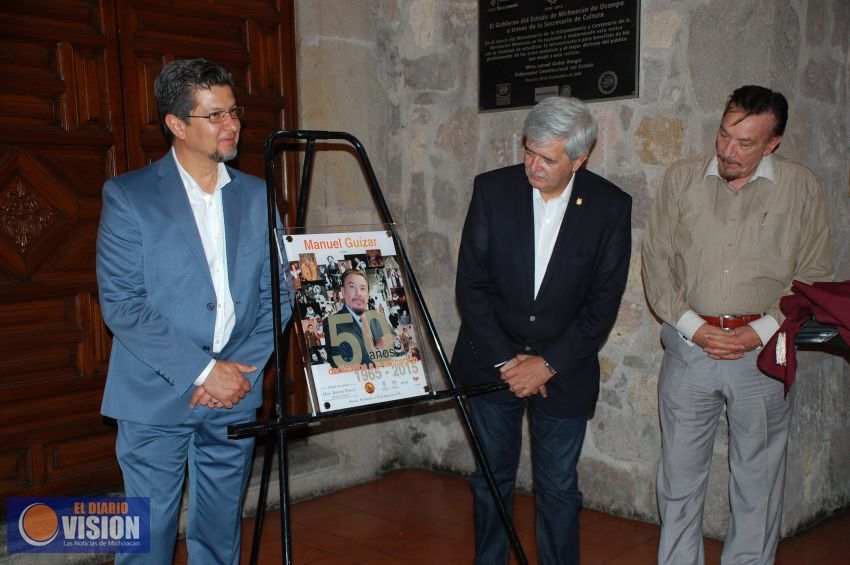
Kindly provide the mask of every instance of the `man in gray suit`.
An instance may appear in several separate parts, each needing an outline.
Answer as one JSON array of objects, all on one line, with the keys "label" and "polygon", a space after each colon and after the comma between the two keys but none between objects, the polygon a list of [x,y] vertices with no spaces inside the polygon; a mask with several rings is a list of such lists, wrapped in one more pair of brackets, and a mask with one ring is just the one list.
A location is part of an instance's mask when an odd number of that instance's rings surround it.
[{"label": "man in gray suit", "polygon": [[673,565],[703,563],[702,515],[717,424],[724,404],[729,424],[730,502],[732,513],[722,555],[722,564],[772,564],[779,538],[787,445],[795,389],[785,396],[783,384],[762,374],[756,366],[757,350],[778,330],[779,300],[794,279],[809,282],[830,280],[833,274],[829,236],[820,188],[813,173],[800,165],[773,155],[782,138],[789,109],[783,94],[758,86],[743,86],[730,95],[721,120],[714,153],[686,159],[670,167],[657,194],[643,243],[643,275],[647,297],[654,311],[663,320],[662,339],[665,349],[658,385],[663,450],[657,476],[657,495],[662,526],[658,562]]},{"label": "man in gray suit", "polygon": [[[110,179],[105,185],[97,248],[97,272],[103,316],[114,336],[101,413],[118,420],[117,456],[122,469],[127,497],[150,497],[150,554],[118,554],[116,563],[170,563],[173,558],[182,488],[188,463],[190,486],[186,542],[193,563],[239,563],[241,506],[253,451],[253,439],[227,440],[227,425],[253,421],[262,400],[262,370],[273,348],[272,308],[265,182],[223,165],[236,156],[244,109],[236,104],[230,72],[204,59],[174,61],[163,68],[154,85],[163,130],[173,147],[165,157],[142,169]],[[284,302],[283,322],[289,319],[289,306]]]}]

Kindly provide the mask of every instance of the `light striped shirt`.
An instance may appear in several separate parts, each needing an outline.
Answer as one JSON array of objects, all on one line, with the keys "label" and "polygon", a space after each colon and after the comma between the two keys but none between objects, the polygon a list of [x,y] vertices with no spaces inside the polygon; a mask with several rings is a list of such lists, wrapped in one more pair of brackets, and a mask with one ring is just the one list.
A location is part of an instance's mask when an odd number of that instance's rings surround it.
[{"label": "light striped shirt", "polygon": [[645,234],[642,251],[644,286],[651,306],[657,315],[689,339],[704,322],[697,314],[722,315],[767,314],[750,324],[765,344],[777,329],[782,316],[777,305],[782,295],[789,294],[792,280],[811,282],[831,280],[833,276],[832,255],[824,203],[817,179],[809,169],[776,156],[763,157],[752,179],[741,189],[737,191],[718,175],[715,155],[704,155],[683,160],[669,168],[658,192]]}]

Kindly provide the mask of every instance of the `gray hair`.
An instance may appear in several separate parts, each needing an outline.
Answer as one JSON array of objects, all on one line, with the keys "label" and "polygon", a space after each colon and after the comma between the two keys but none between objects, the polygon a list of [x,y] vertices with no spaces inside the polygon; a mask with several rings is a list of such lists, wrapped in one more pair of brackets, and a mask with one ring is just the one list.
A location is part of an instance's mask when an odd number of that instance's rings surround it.
[{"label": "gray hair", "polygon": [[589,153],[596,139],[598,129],[596,121],[585,104],[578,99],[554,96],[546,98],[533,107],[526,118],[523,129],[523,138],[536,143],[547,142],[561,139],[565,139],[565,153],[573,160]]}]

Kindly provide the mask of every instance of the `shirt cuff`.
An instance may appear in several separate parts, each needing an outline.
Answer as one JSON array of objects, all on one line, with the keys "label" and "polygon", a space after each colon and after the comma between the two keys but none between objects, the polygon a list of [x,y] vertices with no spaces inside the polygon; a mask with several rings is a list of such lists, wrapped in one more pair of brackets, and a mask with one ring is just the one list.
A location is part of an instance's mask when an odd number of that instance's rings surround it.
[{"label": "shirt cuff", "polygon": [[679,319],[676,323],[675,328],[688,342],[692,342],[693,335],[702,325],[706,323],[705,320],[692,310],[687,310]]},{"label": "shirt cuff", "polygon": [[193,384],[196,386],[201,386],[205,381],[209,375],[212,369],[216,362],[216,359],[211,359],[209,363],[199,376],[195,380]]},{"label": "shirt cuff", "polygon": [[760,318],[748,324],[758,335],[762,342],[762,346],[766,345],[771,338],[780,327],[776,319],[771,314],[765,314]]}]

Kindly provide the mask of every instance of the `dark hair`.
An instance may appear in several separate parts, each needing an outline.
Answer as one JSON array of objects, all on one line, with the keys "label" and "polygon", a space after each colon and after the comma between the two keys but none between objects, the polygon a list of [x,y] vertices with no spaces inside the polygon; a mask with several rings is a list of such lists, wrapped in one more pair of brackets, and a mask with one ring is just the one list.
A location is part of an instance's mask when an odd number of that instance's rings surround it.
[{"label": "dark hair", "polygon": [[363,271],[355,269],[348,269],[343,274],[341,280],[341,284],[344,286],[347,279],[353,276],[358,276],[363,277],[367,284],[367,288],[370,288],[369,280],[367,276]]},{"label": "dark hair", "polygon": [[744,111],[744,117],[769,113],[774,114],[775,124],[772,132],[772,136],[780,136],[784,134],[788,116],[788,104],[786,98],[780,93],[761,86],[751,85],[746,85],[735,90],[728,98],[724,111],[724,115],[731,111]]},{"label": "dark hair", "polygon": [[160,123],[167,140],[171,143],[173,139],[173,134],[165,123],[166,115],[173,114],[184,122],[188,121],[189,116],[196,103],[194,96],[199,89],[210,89],[214,86],[234,86],[233,78],[229,71],[217,64],[201,58],[176,60],[165,65],[157,77],[154,84],[154,92],[157,102]]}]

